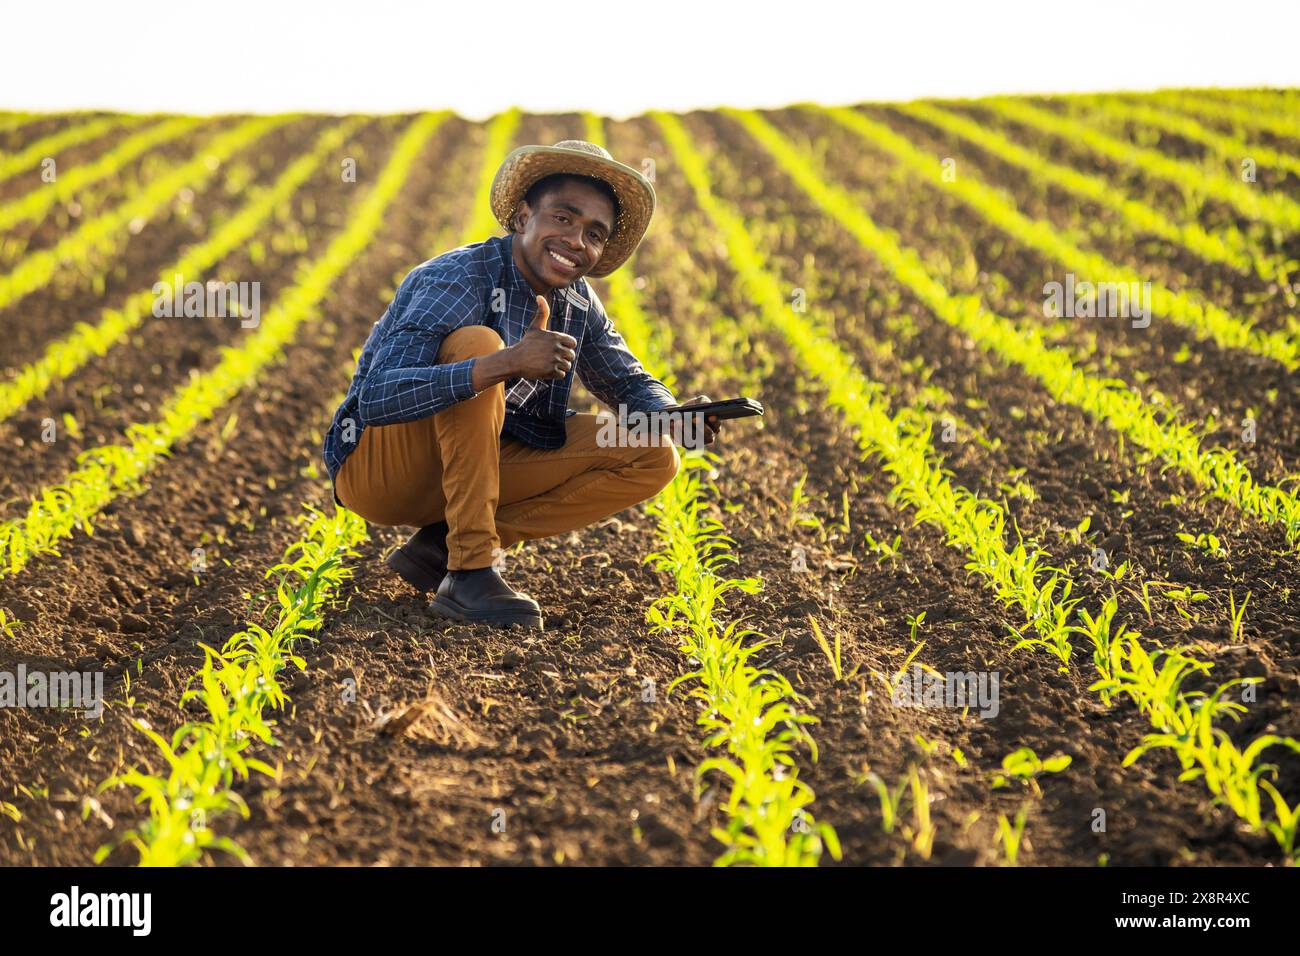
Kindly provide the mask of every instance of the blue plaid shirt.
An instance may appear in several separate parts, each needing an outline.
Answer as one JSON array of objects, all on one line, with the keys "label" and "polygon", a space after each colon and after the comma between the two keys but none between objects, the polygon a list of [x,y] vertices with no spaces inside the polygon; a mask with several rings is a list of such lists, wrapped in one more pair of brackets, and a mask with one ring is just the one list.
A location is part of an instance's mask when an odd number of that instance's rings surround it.
[{"label": "blue plaid shirt", "polygon": [[[419,265],[404,278],[387,310],[369,333],[346,398],[337,410],[324,442],[324,458],[331,480],[360,439],[364,427],[419,420],[476,395],[471,378],[474,359],[438,364],[437,353],[444,337],[458,328],[481,324],[498,332],[507,347],[520,341],[538,309],[531,288],[513,260],[511,234],[464,246]],[[531,446],[550,449],[562,447],[566,440],[565,419],[574,412],[566,408],[575,372],[596,398],[613,408],[625,403],[632,411],[649,411],[678,403],[668,388],[641,366],[611,322],[594,290],[582,279],[551,293],[549,329],[575,337],[577,360],[564,379],[536,380],[512,379],[505,382],[507,401],[503,432]]]}]

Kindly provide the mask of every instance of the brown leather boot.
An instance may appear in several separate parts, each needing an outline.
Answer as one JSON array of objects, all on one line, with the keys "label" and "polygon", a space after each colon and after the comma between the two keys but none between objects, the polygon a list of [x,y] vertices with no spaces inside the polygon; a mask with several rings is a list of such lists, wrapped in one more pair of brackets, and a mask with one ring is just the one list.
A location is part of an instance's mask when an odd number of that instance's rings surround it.
[{"label": "brown leather boot", "polygon": [[543,623],[539,605],[528,595],[515,591],[504,582],[493,567],[479,569],[450,571],[443,580],[430,606],[439,615],[459,621],[486,623],[497,625],[520,624],[530,628],[542,629]]},{"label": "brown leather boot", "polygon": [[447,571],[448,553],[446,541],[449,529],[445,521],[423,527],[408,539],[407,543],[393,551],[386,560],[386,564],[395,571],[412,586],[422,592],[432,591],[439,587]]}]

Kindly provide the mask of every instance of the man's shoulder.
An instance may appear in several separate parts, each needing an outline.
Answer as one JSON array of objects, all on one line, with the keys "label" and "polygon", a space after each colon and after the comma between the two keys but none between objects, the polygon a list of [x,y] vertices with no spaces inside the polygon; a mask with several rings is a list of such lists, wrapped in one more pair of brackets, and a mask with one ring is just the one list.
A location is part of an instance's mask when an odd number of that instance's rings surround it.
[{"label": "man's shoulder", "polygon": [[495,285],[502,260],[502,247],[503,237],[493,237],[483,241],[464,245],[445,252],[418,265],[407,274],[402,283],[404,287],[419,287],[439,282],[446,283],[458,283],[473,288]]}]

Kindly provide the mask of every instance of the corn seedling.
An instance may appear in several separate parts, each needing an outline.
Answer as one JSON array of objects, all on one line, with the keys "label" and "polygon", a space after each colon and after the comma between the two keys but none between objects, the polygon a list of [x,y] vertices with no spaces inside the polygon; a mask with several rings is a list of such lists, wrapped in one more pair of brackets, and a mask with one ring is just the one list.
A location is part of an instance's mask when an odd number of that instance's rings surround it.
[{"label": "corn seedling", "polygon": [[1016,866],[1023,838],[1028,812],[1028,805],[1020,807],[1016,814],[1014,824],[1010,822],[1005,814],[999,814],[997,831],[995,839],[1009,865]]},{"label": "corn seedling", "polygon": [[[1283,488],[1259,484],[1229,449],[1202,449],[1199,431],[1170,412],[1159,413],[1136,389],[1117,379],[1098,377],[1077,367],[1071,354],[1063,348],[1046,346],[1041,329],[1018,324],[988,309],[979,297],[953,295],[932,274],[916,252],[900,245],[895,236],[876,226],[849,192],[825,181],[810,162],[787,139],[754,112],[726,110],[770,152],[795,182],[940,318],[971,337],[981,347],[1019,367],[1043,384],[1055,399],[1080,408],[1192,478],[1198,484],[1261,521],[1283,526],[1293,547],[1300,547],[1300,499]],[[912,168],[932,158],[908,153]],[[897,135],[887,130],[891,145],[900,149]]]},{"label": "corn seedling", "polygon": [[147,220],[172,201],[179,189],[200,187],[212,177],[222,162],[295,117],[282,115],[253,118],[214,138],[192,160],[168,169],[117,206],[87,221],[52,247],[31,253],[0,279],[0,308],[8,307],[45,285],[70,263],[78,267],[77,271],[89,271],[91,261],[121,248],[131,236],[130,222]]},{"label": "corn seedling", "polygon": [[273,724],[266,711],[283,710],[288,701],[277,675],[290,664],[305,670],[305,661],[295,653],[296,645],[323,627],[323,610],[350,574],[344,563],[367,533],[362,519],[340,508],[331,517],[308,507],[310,522],[303,537],[288,547],[282,561],[266,573],[275,580],[276,614],[270,630],[255,622],[231,637],[219,651],[204,644],[205,661],[181,698],[182,705],[197,701],[207,716],[181,725],[168,740],[139,719],[133,724],[158,747],[170,770],[165,777],[133,768],[107,779],[98,792],[119,786],[135,787],[138,802],[148,804],[148,818],[114,844],[99,848],[95,862],[102,862],[117,845],[130,844],[138,852],[140,866],[177,866],[198,863],[206,852],[220,850],[249,863],[248,853],[229,837],[218,837],[209,826],[215,817],[235,811],[247,818],[248,806],[232,787],[255,771],[275,778],[277,769],[247,753],[256,744],[274,747]]},{"label": "corn seedling", "polygon": [[897,561],[901,553],[900,547],[901,543],[901,534],[896,534],[892,541],[878,541],[867,531],[864,535],[864,540],[868,548],[877,555],[877,565],[886,561],[893,563]]},{"label": "corn seedling", "polygon": [[869,783],[878,795],[882,817],[882,830],[886,833],[892,833],[898,821],[902,798],[909,781],[908,777],[904,776],[892,791],[874,771],[868,771],[858,779],[858,783]]},{"label": "corn seedling", "polygon": [[1177,532],[1176,536],[1179,541],[1194,547],[1210,556],[1222,558],[1227,556],[1227,552],[1221,545],[1220,539],[1215,534],[1202,532],[1196,535],[1182,532]]},{"label": "corn seedling", "polygon": [[[0,420],[6,419],[32,400],[39,398],[54,384],[66,378],[94,358],[105,355],[111,348],[124,340],[149,316],[156,297],[152,286],[130,297],[121,307],[104,309],[97,324],[81,323],[70,333],[51,344],[39,359],[21,368],[11,380],[0,384]],[[177,273],[186,276],[200,275],[232,251],[241,247],[263,227],[277,208],[287,201],[321,164],[341,146],[361,122],[354,120],[344,122],[326,131],[308,153],[294,160],[272,186],[253,195],[249,202],[203,242],[189,249],[177,260],[160,270],[159,281],[170,285]]]},{"label": "corn seedling", "polygon": [[830,663],[834,677],[836,682],[840,682],[843,678],[840,634],[836,630],[833,650],[824,635],[816,618],[809,614],[809,621],[813,632],[814,638]]},{"label": "corn seedling", "polygon": [[815,865],[825,848],[838,860],[841,850],[831,826],[811,821],[807,809],[815,795],[799,777],[794,757],[795,747],[806,746],[816,760],[816,745],[804,727],[816,719],[795,709],[801,699],[784,677],[769,668],[758,669],[750,662],[754,654],[771,643],[736,619],[724,625],[715,616],[729,592],[756,593],[761,585],[755,578],[724,578],[719,571],[735,558],[720,522],[708,516],[698,472],[712,465],[706,456],[685,456],[681,473],[648,507],[657,520],[663,547],[646,558],[655,568],[673,574],[678,589],[656,600],[646,614],[652,630],[677,635],[683,653],[700,664],[697,669],[676,679],[669,689],[693,681],[689,695],[701,703],[700,725],[707,731],[706,746],[723,749],[727,755],[705,759],[696,770],[700,780],[713,771],[730,780],[727,827],[712,831],[726,849],[715,865]]},{"label": "corn seedling", "polygon": [[1044,774],[1063,772],[1073,760],[1069,755],[1057,754],[1044,760],[1039,758],[1032,748],[1024,747],[1006,756],[1001,762],[1001,770],[993,775],[991,786],[995,789],[1007,787],[1013,782],[1029,787],[1037,797],[1041,797],[1041,790],[1037,782],[1038,777]]},{"label": "corn seedling", "polygon": [[394,200],[425,143],[446,114],[424,114],[408,125],[373,187],[359,203],[348,225],[264,316],[256,332],[240,347],[224,349],[221,360],[211,369],[192,378],[163,403],[158,420],[128,427],[125,444],[101,446],[79,455],[80,467],[33,498],[26,516],[0,524],[0,577],[20,572],[36,554],[57,553],[57,542],[81,529],[93,534],[92,520],[107,503],[125,491],[135,488],[150,469],[180,440],[255,380],[293,341],[301,324],[313,315],[336,278],[379,232],[387,206]]},{"label": "corn seedling", "polygon": [[932,854],[934,839],[938,829],[933,822],[930,813],[928,788],[922,779],[916,766],[910,767],[909,780],[913,817],[912,827],[903,827],[903,835],[912,841],[913,847],[922,859],[929,860]]},{"label": "corn seedling", "polygon": [[1231,630],[1234,641],[1239,643],[1244,641],[1244,620],[1246,609],[1251,597],[1251,592],[1248,591],[1244,600],[1238,609],[1235,599],[1235,592],[1230,591]]},{"label": "corn seedling", "polygon": [[[796,320],[786,305],[782,285],[767,269],[740,216],[713,196],[707,165],[676,118],[661,112],[653,115],[700,207],[719,229],[745,292],[759,305],[759,315],[783,334],[805,369],[825,386],[828,400],[855,429],[865,450],[881,459],[894,484],[888,500],[910,505],[919,520],[943,529],[949,543],[969,554],[968,570],[983,577],[1003,603],[1024,609],[1026,622],[1016,630],[1020,646],[1040,646],[1059,657],[1063,669],[1070,667],[1070,636],[1080,628],[1069,622],[1080,599],[1070,597],[1074,582],[1064,571],[1048,566],[1046,554],[1019,541],[1013,550],[1005,546],[1005,515],[998,504],[954,485],[934,464],[929,421],[910,408],[893,415],[877,384],[868,381],[835,341],[821,333],[814,324]],[[910,252],[904,254],[892,237],[875,227],[844,195],[825,185],[798,151],[753,112],[729,110],[803,186],[919,290],[932,290],[931,300],[941,306],[953,301]],[[1203,776],[1211,793],[1256,828],[1260,829],[1257,777],[1239,770],[1270,745],[1300,748],[1300,742],[1265,734],[1240,752],[1212,721],[1232,709],[1212,706],[1206,711],[1207,733],[1216,746],[1184,751],[1184,781]],[[1109,648],[1108,660],[1098,668],[1101,679],[1092,686],[1107,702],[1120,692],[1163,703],[1162,708],[1189,708],[1194,697],[1175,692],[1167,696],[1164,671],[1142,666],[1137,658],[1147,655],[1137,635],[1104,609],[1099,615],[1081,618],[1094,642],[1094,662],[1101,648]],[[977,299],[963,299],[961,312],[983,316]],[[1161,728],[1161,707],[1151,706],[1144,710],[1154,727]],[[1157,733],[1144,749],[1173,744]],[[1171,655],[1176,671],[1183,652],[1161,650],[1156,656]],[[1295,511],[1287,530],[1300,530]],[[1026,338],[1021,330],[1007,337]],[[1127,762],[1141,755],[1136,749]]]},{"label": "corn seedling", "polygon": [[0,633],[7,637],[14,637],[17,628],[21,626],[21,622],[9,616],[6,609],[0,607]]}]

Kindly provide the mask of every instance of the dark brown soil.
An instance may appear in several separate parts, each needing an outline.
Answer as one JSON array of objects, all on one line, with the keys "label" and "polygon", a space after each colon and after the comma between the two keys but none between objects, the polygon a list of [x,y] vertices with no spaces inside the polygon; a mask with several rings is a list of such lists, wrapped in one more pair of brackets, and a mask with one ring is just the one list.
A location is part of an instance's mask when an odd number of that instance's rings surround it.
[{"label": "dark brown soil", "polygon": [[[254,167],[253,185],[269,184],[283,170],[276,162],[292,156],[312,141],[313,132],[319,133],[329,121],[321,116],[285,123],[230,158],[225,171],[218,169],[187,203],[180,194],[143,225],[110,260],[58,271],[49,283],[0,310],[0,318],[9,336],[4,357],[4,370],[19,368],[37,358],[52,339],[65,335],[80,321],[96,321],[102,308],[116,306],[129,295],[152,287],[164,267],[176,260],[185,246],[207,239],[215,224],[241,206],[245,197],[244,177],[230,178],[229,169],[246,162]],[[185,162],[216,132],[205,127],[201,136],[186,137],[182,145],[173,147],[171,160]],[[149,155],[129,181],[146,182],[158,176],[163,149]],[[56,218],[50,217],[40,229],[57,229]],[[75,231],[86,217],[71,222],[68,234]],[[102,290],[96,291],[96,277],[102,278]]]},{"label": "dark brown soil", "polygon": [[[1059,334],[1084,366],[1102,375],[1117,375],[1182,412],[1186,419],[1214,421],[1207,440],[1233,449],[1261,480],[1276,482],[1300,470],[1300,426],[1291,410],[1300,405],[1300,379],[1272,361],[1198,341],[1187,331],[1155,316],[1149,328],[1137,330],[1114,320],[1068,322]],[[873,219],[907,237],[909,246],[923,249],[944,273],[952,272],[953,291],[977,293],[1002,314],[1043,325],[1043,283],[1062,278],[1062,268],[1009,239],[967,207],[937,190],[890,171],[893,165],[856,146],[862,141],[830,120],[793,110],[774,115],[782,128],[808,135],[827,135],[840,146],[827,154],[829,173],[858,196]],[[1258,439],[1253,443],[1243,442],[1241,421],[1254,409]],[[946,264],[972,262],[977,270],[951,270]]]},{"label": "dark brown soil", "polygon": [[[219,362],[221,346],[238,345],[257,328],[244,328],[239,317],[148,317],[130,336],[89,367],[53,388],[0,426],[0,439],[10,446],[7,471],[0,481],[0,499],[26,499],[73,467],[82,451],[118,441],[129,423],[154,419],[160,404],[193,374]],[[293,283],[297,266],[319,256],[336,232],[345,226],[352,193],[340,180],[335,165],[327,161],[256,234],[262,251],[255,262],[251,243],[225,257],[202,276],[184,276],[185,281],[259,282],[260,309],[263,316],[282,290]],[[382,163],[392,130],[377,121],[360,130],[347,145],[347,154],[361,164]],[[311,148],[322,128],[301,126],[296,137],[280,141],[277,155],[263,159],[266,176],[276,176],[296,155]],[[50,417],[59,423],[56,442],[43,441],[43,422]],[[78,436],[61,425],[66,414],[87,425]],[[241,205],[240,196],[222,196],[227,206],[218,213],[226,217]],[[165,260],[144,284],[151,286]],[[133,287],[126,296],[142,291]]]},{"label": "dark brown soil", "polygon": [[[98,120],[96,116],[80,116],[53,120],[44,120],[0,133],[0,152],[7,157],[20,152],[51,135]],[[133,133],[149,126],[147,121],[129,128],[123,127],[111,128],[97,136],[65,149],[50,157],[56,159],[56,175],[109,151],[120,141]],[[29,167],[18,171],[0,181],[0,203],[7,202],[45,185],[39,159]],[[12,233],[6,233],[5,240],[9,239]]]},{"label": "dark brown soil", "polygon": [[[54,246],[83,223],[112,209],[155,176],[156,172],[185,162],[194,156],[203,143],[233,127],[229,119],[218,119],[197,125],[181,135],[152,148],[110,176],[84,186],[74,195],[54,206],[38,220],[19,223],[7,230],[0,256],[0,264],[9,269],[25,255]],[[58,154],[57,171],[61,178],[84,164],[91,163],[108,153],[129,137],[147,131],[152,124],[123,129]],[[38,168],[3,184],[0,201],[16,199],[49,187],[42,182]],[[277,134],[282,141],[288,131],[281,128],[267,135],[266,145],[274,145],[271,137]],[[211,224],[211,218],[202,211],[196,211],[205,223]],[[212,181],[220,182],[223,177],[215,176]]]},{"label": "dark brown soil", "polygon": [[[1273,841],[1247,833],[1164,753],[1120,767],[1149,726],[1128,704],[1104,708],[1089,691],[1089,657],[1081,646],[1068,673],[1042,653],[1011,650],[1018,613],[999,607],[937,531],[887,501],[890,476],[862,453],[815,380],[758,317],[650,120],[606,124],[614,156],[656,159],[660,214],[633,261],[645,313],[675,357],[678,396],[753,394],[768,406],[764,420],[729,424],[719,445],[713,509],[734,539],[735,575],[762,577],[761,592],[731,598],[726,611],[774,641],[759,656],[797,689],[820,754],[799,754],[799,775],[817,791],[813,813],[836,828],[847,864],[997,864],[997,817],[1030,808],[1022,864],[1277,864]],[[382,557],[406,532],[375,527],[319,640],[301,648],[308,670],[287,676],[291,707],[277,719],[279,776],[239,784],[252,814],[216,822],[261,864],[709,864],[721,850],[708,832],[722,823],[722,780],[694,775],[705,754],[694,701],[667,686],[692,666],[670,635],[650,633],[644,610],[673,584],[643,560],[657,546],[653,519],[638,507],[572,534],[529,543],[509,556],[506,579],[541,602],[548,629],[534,634],[448,624],[384,567]],[[461,241],[484,145],[483,126],[452,119],[437,133],[390,212],[384,231],[337,284],[278,367],[158,464],[144,493],[114,502],[94,530],[0,584],[0,605],[23,622],[0,648],[0,669],[104,668],[111,705],[99,722],[59,711],[0,709],[0,795],[22,818],[0,817],[0,864],[85,864],[140,817],[128,791],[94,792],[115,768],[161,762],[129,716],[169,730],[187,717],[176,702],[203,652],[266,611],[264,573],[299,534],[302,505],[329,506],[318,446],[353,353],[384,306],[396,275]],[[1281,539],[1135,455],[1083,414],[1045,401],[1036,383],[988,358],[930,314],[803,196],[729,118],[691,113],[687,128],[711,160],[717,194],[738,207],[781,281],[809,289],[810,307],[893,400],[960,418],[969,431],[936,449],[956,482],[1003,501],[1023,532],[1072,569],[1091,607],[1106,589],[1085,571],[1091,546],[1067,537],[1081,519],[1142,577],[1188,583],[1210,595],[1187,621],[1163,598],[1140,628],[1152,643],[1199,643],[1220,677],[1264,675],[1259,700],[1231,732],[1238,741],[1270,729],[1294,735],[1300,632],[1285,588],[1298,566]],[[181,337],[148,327],[48,397],[47,406],[83,421],[83,440],[36,449],[22,419],[0,429],[8,449],[0,499],[29,495],[64,472],[80,449],[115,439],[242,330],[204,323]],[[971,220],[966,244],[931,222],[915,220],[876,161],[832,168],[880,220],[935,255],[971,254],[1009,299],[1033,285],[1011,262],[1026,256]],[[909,622],[922,612],[920,661],[940,671],[997,671],[1001,710],[990,720],[954,709],[894,707],[885,680],[915,648]],[[285,214],[302,242],[272,250],[258,267],[265,310],[346,220],[357,194],[313,178]],[[928,857],[898,831],[886,834],[867,770],[895,786],[914,765],[928,788],[936,836]],[[1068,770],[1041,778],[1041,793],[990,784],[1003,757],[1021,747],[1073,757]],[[580,116],[525,116],[515,142],[547,143],[584,134]],[[371,169],[381,164],[405,120],[376,121],[355,138]],[[1200,378],[1206,366],[1181,364],[1157,374],[1217,397],[1257,386]],[[262,182],[309,144],[319,128],[301,123],[257,171]],[[1179,529],[1215,530],[1228,550],[1226,559],[1172,545]],[[1228,595],[1253,592],[1242,644],[1234,643],[1224,622]],[[160,235],[156,250],[127,249],[136,280],[176,255]],[[842,679],[811,635],[810,615],[843,647]],[[30,357],[59,330],[23,313]],[[87,296],[65,290],[42,301],[56,316]],[[1300,789],[1300,763],[1281,760],[1283,793]],[[1114,352],[1114,362],[1150,370],[1150,351]],[[794,134],[814,130],[792,111],[772,118]],[[205,215],[229,214],[239,197],[215,194]],[[235,277],[254,268],[242,250],[220,266]],[[875,553],[865,536],[901,543],[893,560]],[[136,289],[124,274],[103,301]],[[191,572],[193,549],[203,547],[208,570]],[[1038,491],[1033,501],[1010,491],[1018,479]],[[790,498],[801,479],[806,500],[794,515]],[[943,221],[961,214],[936,193]],[[129,865],[135,853],[123,847],[108,862]]]}]

